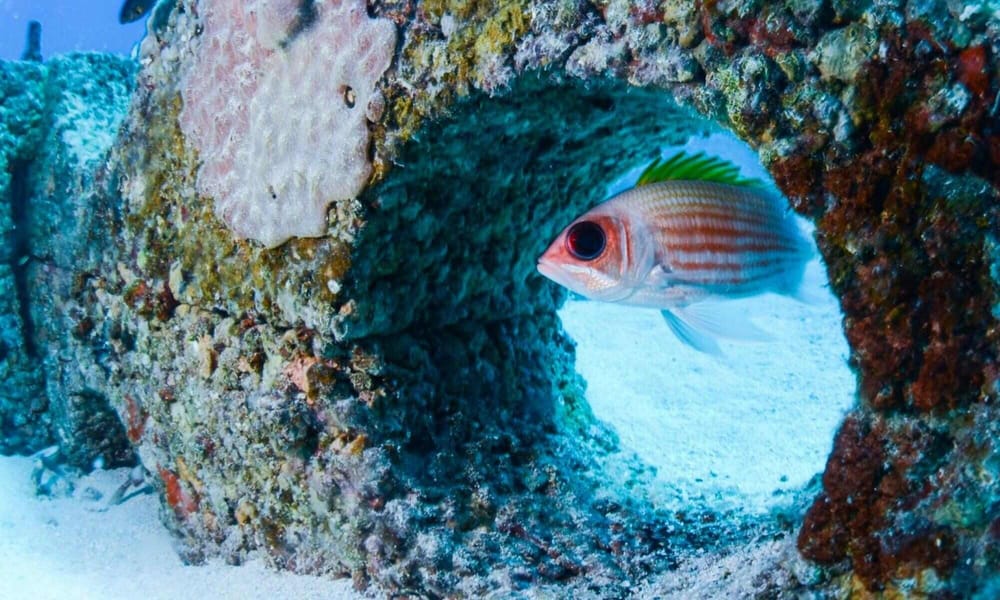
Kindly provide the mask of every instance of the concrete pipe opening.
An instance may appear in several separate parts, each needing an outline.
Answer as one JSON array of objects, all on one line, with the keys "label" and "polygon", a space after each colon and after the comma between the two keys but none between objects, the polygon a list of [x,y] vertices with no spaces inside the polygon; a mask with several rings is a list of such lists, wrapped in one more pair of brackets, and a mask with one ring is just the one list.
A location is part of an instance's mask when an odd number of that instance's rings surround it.
[{"label": "concrete pipe opening", "polygon": [[[178,135],[173,122],[152,111],[155,127],[125,131],[134,152],[125,221],[140,282],[126,283],[119,310],[156,327],[122,324],[138,338],[108,396],[123,398],[124,419],[144,418],[134,437],[144,463],[163,479],[172,521],[190,561],[221,554],[233,562],[262,549],[275,564],[300,571],[348,574],[396,589],[478,593],[498,587],[585,590],[617,596],[705,551],[725,555],[765,532],[788,538],[803,502],[760,504],[761,491],[723,499],[699,486],[697,468],[677,476],[621,427],[631,401],[596,417],[575,367],[573,343],[556,314],[567,293],[535,273],[535,260],[556,233],[577,215],[606,197],[609,181],[657,156],[663,146],[681,144],[719,129],[660,90],[634,88],[612,80],[584,82],[549,75],[525,75],[502,95],[471,94],[397,146],[384,180],[330,213],[327,238],[294,239],[271,250],[232,239],[188,181],[172,175],[195,157],[159,150]],[[185,385],[162,385],[141,376],[149,364],[171,364],[188,375]],[[170,115],[171,98],[154,92],[148,102]],[[163,288],[178,305],[172,313],[158,308]],[[789,472],[788,489],[801,487],[809,477]],[[814,460],[830,437],[826,431],[810,456]],[[201,493],[183,475],[197,472]],[[782,414],[795,414],[787,391]],[[717,455],[706,447],[698,461]],[[772,508],[782,516],[760,518]]]},{"label": "concrete pipe opening", "polygon": [[[986,9],[868,3],[390,2],[259,2],[177,0],[158,3],[141,48],[136,91],[108,161],[53,142],[73,203],[41,186],[33,216],[55,215],[30,234],[39,244],[63,237],[54,271],[32,268],[29,292],[43,298],[23,331],[36,331],[48,398],[55,407],[111,406],[160,495],[165,519],[190,563],[220,556],[235,564],[262,553],[272,565],[301,572],[346,575],[397,593],[444,596],[533,591],[561,596],[782,594],[867,589],[967,596],[996,580],[997,475],[997,239],[1000,138],[996,135],[995,18]],[[656,315],[572,302],[558,315],[567,293],[535,274],[535,260],[564,224],[607,196],[607,183],[674,146],[719,131],[721,124],[752,144],[798,212],[814,221],[859,380],[859,400],[840,426],[814,501],[803,490],[851,393],[850,376],[818,380],[814,362],[838,363],[845,346],[815,331],[836,332],[839,317],[831,300],[819,308],[768,303],[757,324],[782,333],[762,363],[760,346],[727,347],[723,366],[680,355]],[[34,68],[37,81],[18,93],[38,115],[87,104],[46,95],[107,80],[107,61],[83,57]],[[647,367],[593,340],[585,325],[615,320],[644,330]],[[50,418],[26,418],[17,398],[2,428],[49,426]],[[117,90],[113,119],[74,118],[117,131],[128,94]],[[59,117],[35,120],[54,139],[76,121]],[[737,444],[723,417],[755,434]],[[802,459],[795,471],[769,467],[793,453]],[[132,63],[115,67],[123,89],[131,84]],[[644,371],[636,386],[625,392],[616,384]],[[33,365],[28,344],[14,353]]]}]

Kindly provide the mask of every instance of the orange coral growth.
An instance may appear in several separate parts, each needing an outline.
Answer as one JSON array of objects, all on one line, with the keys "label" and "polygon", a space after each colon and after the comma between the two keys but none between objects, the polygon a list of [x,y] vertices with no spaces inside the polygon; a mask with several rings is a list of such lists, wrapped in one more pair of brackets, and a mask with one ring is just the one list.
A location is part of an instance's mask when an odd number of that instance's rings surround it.
[{"label": "orange coral growth", "polygon": [[333,382],[335,366],[331,361],[322,361],[317,357],[305,355],[300,355],[289,362],[285,367],[283,372],[293,385],[301,391],[306,393],[307,399],[314,400],[323,387]]},{"label": "orange coral growth", "polygon": [[320,360],[312,356],[298,356],[289,362],[283,370],[284,375],[301,391],[305,392],[308,388],[307,373],[310,367],[318,363]]},{"label": "orange coral growth", "polygon": [[127,436],[130,442],[134,444],[138,443],[143,435],[147,418],[147,414],[131,395],[125,395],[126,422],[127,428]]},{"label": "orange coral growth", "polygon": [[179,519],[185,518],[198,509],[198,500],[184,488],[178,475],[167,469],[160,467],[158,472],[165,485],[165,497],[167,502],[174,510]]}]

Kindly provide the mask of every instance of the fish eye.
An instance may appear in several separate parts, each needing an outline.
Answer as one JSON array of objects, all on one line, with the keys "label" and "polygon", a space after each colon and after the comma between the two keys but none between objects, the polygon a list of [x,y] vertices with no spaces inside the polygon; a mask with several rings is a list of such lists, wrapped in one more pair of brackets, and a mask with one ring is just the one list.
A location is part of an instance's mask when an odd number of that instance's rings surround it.
[{"label": "fish eye", "polygon": [[566,235],[566,248],[573,256],[581,260],[590,261],[601,255],[606,245],[606,237],[602,228],[597,224],[591,221],[581,221],[571,226]]}]

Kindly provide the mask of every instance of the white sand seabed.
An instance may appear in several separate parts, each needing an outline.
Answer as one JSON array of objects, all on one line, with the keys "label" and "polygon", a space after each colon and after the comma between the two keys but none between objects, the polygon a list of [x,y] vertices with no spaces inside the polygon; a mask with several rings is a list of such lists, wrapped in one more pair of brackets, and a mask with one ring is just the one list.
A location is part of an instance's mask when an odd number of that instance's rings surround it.
[{"label": "white sand seabed", "polygon": [[158,520],[158,501],[151,493],[135,496],[105,512],[96,512],[105,502],[87,500],[86,487],[98,489],[106,500],[128,476],[129,469],[97,471],[79,481],[71,498],[37,498],[31,481],[32,459],[21,457],[0,457],[0,600],[130,600],[259,599],[263,600],[304,599],[344,600],[364,597],[353,590],[350,580],[336,580],[278,572],[254,560],[236,568],[215,560],[203,566],[185,566],[173,550],[171,536]]},{"label": "white sand seabed", "polygon": [[807,267],[806,282],[815,286],[815,305],[772,294],[714,304],[728,319],[748,319],[772,338],[768,341],[742,342],[717,339],[724,355],[720,357],[700,353],[677,340],[657,310],[585,301],[569,301],[560,312],[564,327],[577,343],[577,370],[588,382],[586,395],[595,415],[617,432],[624,450],[635,452],[644,462],[657,468],[656,485],[650,496],[665,508],[679,508],[689,498],[702,497],[722,508],[741,508],[749,512],[763,512],[774,505],[782,493],[798,490],[824,467],[836,427],[855,400],[855,378],[846,363],[848,347],[841,330],[839,308],[833,296],[821,285],[827,279],[818,260]]}]

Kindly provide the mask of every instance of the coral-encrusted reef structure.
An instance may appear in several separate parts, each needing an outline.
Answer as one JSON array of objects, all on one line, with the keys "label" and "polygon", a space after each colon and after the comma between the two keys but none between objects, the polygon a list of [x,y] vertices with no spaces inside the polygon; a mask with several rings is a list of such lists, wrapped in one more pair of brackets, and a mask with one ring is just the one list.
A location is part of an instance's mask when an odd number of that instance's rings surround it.
[{"label": "coral-encrusted reef structure", "polygon": [[105,163],[117,130],[124,117],[134,85],[135,63],[120,57],[95,54],[73,54],[40,64],[34,62],[0,63],[0,210],[4,242],[0,280],[2,287],[0,341],[0,451],[35,451],[58,443],[63,459],[75,466],[89,469],[97,459],[106,465],[129,464],[135,459],[120,422],[104,394],[108,372],[117,367],[107,362],[106,339],[90,335],[95,324],[88,316],[99,304],[84,292],[102,257],[114,247],[112,233],[105,225],[109,213],[120,210],[116,180],[107,175]]},{"label": "coral-encrusted reef structure", "polygon": [[[163,4],[141,51],[137,89],[108,168],[81,160],[56,164],[94,190],[50,211],[79,216],[44,235],[68,238],[70,262],[41,319],[4,296],[9,331],[22,331],[63,310],[69,336],[5,339],[7,374],[58,395],[71,385],[111,404],[164,499],[164,515],[190,561],[218,555],[235,562],[258,550],[279,566],[305,572],[346,574],[397,593],[465,597],[530,587],[579,596],[731,594],[734,588],[697,581],[690,573],[747,569],[735,578],[765,597],[807,593],[992,596],[1000,585],[1000,452],[997,429],[1000,261],[997,191],[1000,187],[1000,16],[989,2],[879,1],[696,2],[546,1],[281,1],[179,0]],[[573,350],[554,313],[562,294],[534,273],[534,259],[559,227],[601,198],[607,181],[656,155],[659,147],[719,126],[754,145],[795,209],[815,222],[860,381],[859,404],[843,423],[812,506],[796,515],[798,555],[787,539],[750,545],[752,534],[784,535],[780,525],[751,525],[738,515],[660,513],[644,495],[645,467],[617,452],[615,438],[590,416],[573,365]],[[18,221],[23,190],[43,188],[24,176],[46,109],[28,82],[43,76],[20,64],[4,66],[4,94],[22,106],[3,118],[6,220]],[[4,433],[27,431],[54,418],[36,393],[3,401]],[[0,275],[17,290],[17,228],[6,224],[12,250]],[[735,554],[713,565],[687,559],[692,548]],[[74,357],[75,371],[36,359],[33,353]],[[19,433],[11,449],[41,444]],[[655,579],[680,564],[684,576]],[[113,131],[110,118],[92,130]]]},{"label": "coral-encrusted reef structure", "polygon": [[0,222],[4,235],[3,259],[0,268],[2,319],[0,354],[2,358],[4,393],[0,405],[0,449],[6,451],[44,448],[52,442],[53,436],[46,398],[42,390],[44,384],[35,357],[37,350],[30,332],[30,301],[25,293],[24,274],[18,264],[26,252],[22,231],[15,227],[15,217],[22,217],[27,184],[26,165],[41,136],[39,130],[44,111],[41,70],[34,64],[17,63],[3,69],[0,81],[3,117],[0,121],[0,166],[0,196],[3,200]]}]

